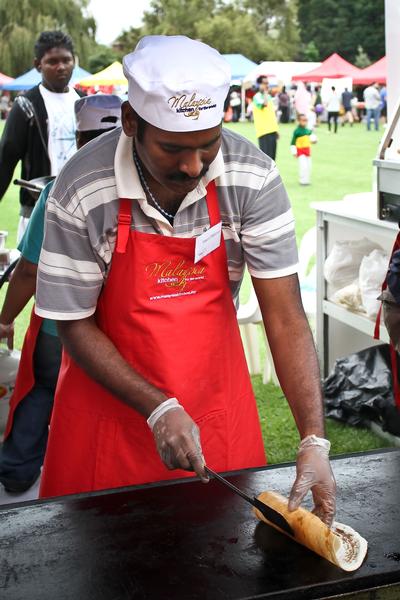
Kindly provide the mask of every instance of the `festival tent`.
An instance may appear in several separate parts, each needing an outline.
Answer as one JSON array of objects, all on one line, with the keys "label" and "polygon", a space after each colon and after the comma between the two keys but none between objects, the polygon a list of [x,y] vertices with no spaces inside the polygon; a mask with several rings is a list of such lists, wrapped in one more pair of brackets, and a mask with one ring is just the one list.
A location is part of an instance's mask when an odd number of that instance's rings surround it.
[{"label": "festival tent", "polygon": [[293,75],[293,81],[299,80],[305,82],[322,82],[324,78],[336,79],[344,77],[351,77],[353,79],[361,73],[361,69],[359,69],[344,59],[336,53],[334,53],[321,63],[319,67],[301,74]]},{"label": "festival tent", "polygon": [[12,82],[14,79],[0,72],[0,89],[2,89],[4,85],[5,85]]},{"label": "festival tent", "polygon": [[241,54],[224,54],[223,57],[229,64],[231,68],[231,79],[233,84],[237,82],[238,86],[242,82],[249,71],[256,67],[256,63]]},{"label": "festival tent", "polygon": [[256,66],[256,63],[241,54],[226,54],[222,55],[229,64],[231,68],[231,85],[235,85],[241,87],[241,114],[240,119],[245,121],[245,89],[243,83],[243,81],[248,72]]},{"label": "festival tent", "polygon": [[267,76],[271,79],[286,85],[290,84],[294,75],[302,73],[306,70],[314,69],[320,66],[321,62],[307,62],[285,61],[264,61],[249,71],[244,80],[245,87],[250,87],[254,84],[258,77],[262,75]]},{"label": "festival tent", "polygon": [[[11,82],[2,86],[2,89],[13,91],[28,90],[41,82],[42,78],[40,73],[34,67],[32,69],[20,76],[15,79]],[[76,65],[73,70],[71,81],[72,84],[76,84],[79,80],[90,74],[80,67]]]},{"label": "festival tent", "polygon": [[128,82],[123,73],[122,65],[119,61],[115,61],[110,65],[97,73],[81,79],[78,83],[82,87],[111,86],[127,86]]},{"label": "festival tent", "polygon": [[382,84],[386,84],[387,74],[387,65],[386,56],[381,58],[381,59],[360,71],[360,75],[353,78],[353,83],[356,85],[368,85],[372,84],[376,82]]}]

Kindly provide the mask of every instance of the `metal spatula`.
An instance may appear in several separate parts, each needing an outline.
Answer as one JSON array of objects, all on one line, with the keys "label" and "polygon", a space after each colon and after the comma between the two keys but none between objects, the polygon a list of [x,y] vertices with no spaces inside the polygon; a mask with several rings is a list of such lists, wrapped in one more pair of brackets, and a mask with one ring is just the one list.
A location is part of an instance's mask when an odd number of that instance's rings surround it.
[{"label": "metal spatula", "polygon": [[260,501],[255,497],[251,497],[235,486],[226,479],[205,465],[205,471],[210,475],[229,488],[234,492],[240,496],[246,501],[256,508],[272,523],[285,532],[294,537],[294,532],[290,525],[282,515],[276,510]]}]

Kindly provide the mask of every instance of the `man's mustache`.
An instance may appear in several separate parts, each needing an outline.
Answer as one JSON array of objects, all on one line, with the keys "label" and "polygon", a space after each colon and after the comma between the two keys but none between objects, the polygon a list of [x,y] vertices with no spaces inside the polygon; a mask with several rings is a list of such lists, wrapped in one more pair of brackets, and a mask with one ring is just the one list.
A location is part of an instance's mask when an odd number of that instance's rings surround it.
[{"label": "man's mustache", "polygon": [[208,171],[209,167],[205,166],[197,177],[192,177],[190,176],[185,173],[179,172],[172,174],[168,177],[169,180],[178,182],[199,181]]}]

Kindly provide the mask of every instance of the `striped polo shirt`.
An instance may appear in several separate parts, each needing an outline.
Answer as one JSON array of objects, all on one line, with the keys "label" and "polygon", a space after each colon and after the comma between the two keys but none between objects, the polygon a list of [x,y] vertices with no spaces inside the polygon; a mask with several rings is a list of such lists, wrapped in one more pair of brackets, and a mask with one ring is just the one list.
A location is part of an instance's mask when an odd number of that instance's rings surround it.
[{"label": "striped polo shirt", "polygon": [[233,299],[236,303],[246,264],[251,275],[260,278],[277,278],[297,272],[297,253],[293,216],[288,197],[274,162],[246,139],[227,129],[223,129],[220,150],[199,185],[184,198],[172,224],[148,202],[133,161],[132,140],[118,128],[90,142],[75,154],[62,170],[52,188],[47,204],[45,235],[38,268],[36,311],[40,316],[57,320],[71,320],[89,317],[94,313],[102,287],[106,285],[116,240],[119,198],[132,198],[132,227],[143,233],[189,238],[198,236],[210,227],[206,199],[206,186],[211,179],[216,182],[223,234],[226,246],[229,277]]}]

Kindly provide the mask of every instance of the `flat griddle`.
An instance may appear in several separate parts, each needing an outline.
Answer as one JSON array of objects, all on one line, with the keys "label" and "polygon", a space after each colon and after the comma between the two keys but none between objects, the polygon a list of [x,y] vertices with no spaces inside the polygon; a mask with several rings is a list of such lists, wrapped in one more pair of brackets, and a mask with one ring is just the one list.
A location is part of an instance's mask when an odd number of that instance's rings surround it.
[{"label": "flat griddle", "polygon": [[[9,506],[0,509],[0,599],[5,600],[246,600],[257,598],[280,600],[298,600],[322,598],[380,588],[387,585],[394,586],[387,598],[400,599],[400,450],[345,456],[332,461],[339,487],[338,516],[341,521],[351,526],[369,541],[369,551],[364,565],[355,573],[346,573],[262,523],[257,523],[248,504],[215,481],[205,485],[195,481],[151,485]],[[227,477],[235,484],[252,495],[273,488],[287,495],[294,477],[293,464],[263,469],[245,470]]]}]

